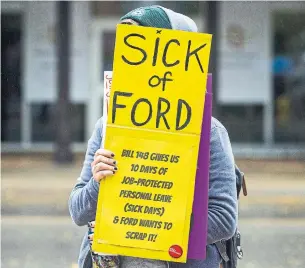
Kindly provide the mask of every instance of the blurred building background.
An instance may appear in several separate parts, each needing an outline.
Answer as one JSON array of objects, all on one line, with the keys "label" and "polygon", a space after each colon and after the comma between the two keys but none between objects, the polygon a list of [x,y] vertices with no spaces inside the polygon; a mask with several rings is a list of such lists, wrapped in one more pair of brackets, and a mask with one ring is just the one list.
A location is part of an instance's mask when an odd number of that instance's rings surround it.
[{"label": "blurred building background", "polygon": [[[214,74],[214,115],[222,121],[229,131],[235,152],[239,156],[262,157],[304,157],[305,151],[305,2],[240,2],[158,1],[157,3],[188,15],[196,21],[201,32],[208,32],[214,34],[210,71]],[[7,152],[41,151],[52,152],[54,148],[56,124],[55,107],[58,98],[57,75],[56,31],[57,15],[56,2],[36,1],[1,1],[1,8],[1,62],[2,72],[1,81],[2,93],[1,97],[2,151]],[[124,1],[82,1],[72,1],[70,5],[70,86],[69,90],[71,135],[73,152],[82,152],[97,120],[102,114],[103,72],[112,69],[113,51],[116,25],[121,15],[140,5],[148,5],[156,3],[151,1],[134,2]]]}]

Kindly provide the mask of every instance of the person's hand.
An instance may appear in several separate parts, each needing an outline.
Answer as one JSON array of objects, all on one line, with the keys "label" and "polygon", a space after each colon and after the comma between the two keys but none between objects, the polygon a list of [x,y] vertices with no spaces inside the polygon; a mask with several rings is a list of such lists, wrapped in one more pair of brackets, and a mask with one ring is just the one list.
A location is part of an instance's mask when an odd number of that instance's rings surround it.
[{"label": "person's hand", "polygon": [[114,175],[118,168],[117,167],[117,162],[114,158],[114,153],[108,150],[104,149],[98,149],[95,154],[94,159],[94,160],[91,164],[92,172],[94,180],[99,183],[100,181],[108,176]]}]

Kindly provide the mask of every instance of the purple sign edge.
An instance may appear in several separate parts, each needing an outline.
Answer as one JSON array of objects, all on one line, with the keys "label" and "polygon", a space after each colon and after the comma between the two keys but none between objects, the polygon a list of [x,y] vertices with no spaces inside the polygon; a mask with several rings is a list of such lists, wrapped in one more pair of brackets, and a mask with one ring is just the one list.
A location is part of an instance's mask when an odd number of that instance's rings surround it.
[{"label": "purple sign edge", "polygon": [[197,167],[197,171],[195,183],[195,188],[193,206],[192,227],[189,238],[188,253],[188,259],[204,260],[206,257],[207,226],[208,206],[208,198],[209,176],[210,150],[210,134],[211,128],[212,106],[212,74],[208,74],[207,83],[207,89],[205,103],[205,109],[201,133],[201,138],[199,148]]}]

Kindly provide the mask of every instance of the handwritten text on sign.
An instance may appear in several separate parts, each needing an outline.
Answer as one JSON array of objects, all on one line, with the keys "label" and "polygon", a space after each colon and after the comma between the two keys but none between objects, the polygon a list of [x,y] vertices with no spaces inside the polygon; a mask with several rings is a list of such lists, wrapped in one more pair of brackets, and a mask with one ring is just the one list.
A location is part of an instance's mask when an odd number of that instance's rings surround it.
[{"label": "handwritten text on sign", "polygon": [[186,261],[188,240],[192,207],[198,150],[203,113],[211,40],[211,35],[125,25],[119,25],[117,29],[113,76],[105,141],[105,147],[116,153],[115,157],[118,161],[119,170],[112,178],[108,178],[101,183],[96,219],[97,223],[93,250],[106,253],[182,262]]}]

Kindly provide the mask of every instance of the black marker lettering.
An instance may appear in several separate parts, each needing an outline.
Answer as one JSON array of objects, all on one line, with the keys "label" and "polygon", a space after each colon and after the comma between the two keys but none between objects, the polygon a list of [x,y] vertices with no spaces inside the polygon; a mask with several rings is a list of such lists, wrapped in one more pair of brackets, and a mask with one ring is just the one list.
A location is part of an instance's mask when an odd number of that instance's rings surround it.
[{"label": "black marker lettering", "polygon": [[[181,99],[179,99],[178,102],[177,112],[176,123],[176,130],[180,130],[184,129],[190,122],[191,118],[192,111],[191,113],[191,108],[187,102]],[[187,116],[184,123],[181,126],[180,123],[182,110],[182,106],[183,104],[186,108],[187,112]]]},{"label": "black marker lettering", "polygon": [[[131,115],[131,119],[132,123],[136,126],[142,126],[149,122],[152,116],[152,106],[148,99],[144,98],[139,98],[134,104],[132,108]],[[135,112],[138,106],[141,102],[146,103],[148,104],[149,108],[149,113],[147,119],[143,122],[142,123],[136,122],[135,117]]]},{"label": "black marker lettering", "polygon": [[118,96],[130,97],[134,94],[132,93],[125,92],[115,91],[113,97],[112,115],[112,123],[115,123],[116,113],[116,109],[119,108],[125,108],[126,106],[127,105],[117,104],[117,100]]},{"label": "black marker lettering", "polygon": [[154,54],[153,59],[152,66],[155,66],[156,64],[157,59],[158,55],[159,44],[160,38],[157,38],[155,44]]},{"label": "black marker lettering", "polygon": [[144,40],[146,40],[145,36],[139,34],[133,33],[134,34],[130,34],[124,37],[124,44],[131,48],[132,48],[141,52],[143,55],[142,59],[140,61],[136,62],[129,61],[123,54],[122,57],[122,58],[124,62],[130,65],[139,65],[143,63],[147,58],[147,54],[144,49],[138,47],[130,44],[128,41],[129,38],[132,37],[136,37],[140,38]]},{"label": "black marker lettering", "polygon": [[[163,118],[164,124],[165,124],[167,129],[170,129],[166,118],[165,115],[170,109],[170,103],[167,99],[160,97],[158,101],[158,107],[156,121],[156,128],[159,128],[161,116]],[[165,111],[161,111],[162,109],[162,103],[166,103],[167,107],[166,105]]]},{"label": "black marker lettering", "polygon": [[172,63],[168,63],[166,59],[167,54],[168,50],[170,44],[173,43],[178,44],[176,45],[180,46],[180,42],[176,39],[173,39],[169,40],[165,46],[162,60],[165,67],[172,67],[178,64],[179,64],[179,62],[181,61],[177,60],[176,61]]},{"label": "black marker lettering", "polygon": [[202,73],[204,73],[204,71],[199,58],[198,54],[197,54],[199,51],[200,50],[206,46],[206,44],[204,44],[201,46],[192,51],[190,51],[191,44],[191,40],[189,40],[188,45],[188,47],[186,56],[185,67],[185,71],[188,71],[189,60],[191,56],[195,55],[196,58]]}]

